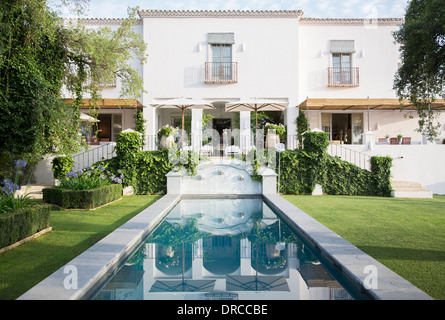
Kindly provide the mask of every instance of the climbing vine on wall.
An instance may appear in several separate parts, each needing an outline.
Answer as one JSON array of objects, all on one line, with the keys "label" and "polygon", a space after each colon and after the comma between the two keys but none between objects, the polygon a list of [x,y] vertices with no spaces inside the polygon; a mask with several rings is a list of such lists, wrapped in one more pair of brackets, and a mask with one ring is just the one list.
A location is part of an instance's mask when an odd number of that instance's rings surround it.
[{"label": "climbing vine on wall", "polygon": [[362,169],[352,164],[337,157],[330,156],[326,151],[328,144],[326,134],[322,132],[309,132],[305,134],[304,148],[295,150],[287,150],[281,153],[280,168],[280,192],[287,194],[312,194],[316,184],[320,184],[325,193],[335,195],[358,195],[381,196],[390,196],[391,188],[391,174],[392,158],[388,157],[371,157],[371,171]]}]

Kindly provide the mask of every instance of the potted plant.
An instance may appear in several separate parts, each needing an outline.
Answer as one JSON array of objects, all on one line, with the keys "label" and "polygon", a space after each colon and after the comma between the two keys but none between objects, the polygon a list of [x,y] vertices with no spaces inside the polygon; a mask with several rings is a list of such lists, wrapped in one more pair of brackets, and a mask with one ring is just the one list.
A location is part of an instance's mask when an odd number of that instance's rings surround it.
[{"label": "potted plant", "polygon": [[386,142],[387,143],[389,143],[389,139],[390,137],[391,136],[387,135],[385,136]]},{"label": "potted plant", "polygon": [[264,128],[266,131],[266,143],[265,147],[268,148],[274,148],[276,144],[280,143],[280,137],[284,135],[285,131],[285,127],[281,124],[277,124],[279,125],[267,123],[266,124]]},{"label": "potted plant", "polygon": [[177,128],[175,128],[169,125],[166,125],[160,129],[158,133],[158,137],[160,142],[160,148],[163,149],[167,148],[167,149],[171,148],[174,143],[174,136],[177,132]]},{"label": "potted plant", "polygon": [[397,136],[399,144],[403,143],[402,142],[403,135],[401,134],[397,135]]}]

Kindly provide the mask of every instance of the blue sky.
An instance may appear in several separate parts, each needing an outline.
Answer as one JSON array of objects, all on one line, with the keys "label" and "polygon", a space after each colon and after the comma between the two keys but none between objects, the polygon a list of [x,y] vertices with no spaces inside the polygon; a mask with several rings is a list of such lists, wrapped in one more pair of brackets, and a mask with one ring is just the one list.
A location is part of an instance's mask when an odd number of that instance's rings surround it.
[{"label": "blue sky", "polygon": [[296,0],[191,0],[90,0],[89,9],[87,17],[99,18],[104,17],[113,18],[126,17],[126,8],[138,6],[142,9],[187,10],[297,10],[303,10],[304,17],[319,18],[402,18],[409,0]]}]

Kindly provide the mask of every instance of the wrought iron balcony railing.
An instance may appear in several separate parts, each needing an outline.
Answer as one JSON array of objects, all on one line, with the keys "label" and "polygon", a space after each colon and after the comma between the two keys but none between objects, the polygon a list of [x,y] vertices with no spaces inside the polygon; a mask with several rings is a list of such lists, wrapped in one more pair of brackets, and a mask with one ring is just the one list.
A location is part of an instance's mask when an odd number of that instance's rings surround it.
[{"label": "wrought iron balcony railing", "polygon": [[329,67],[328,70],[328,87],[359,87],[359,67]]},{"label": "wrought iron balcony railing", "polygon": [[205,83],[238,83],[238,66],[237,62],[205,62]]}]

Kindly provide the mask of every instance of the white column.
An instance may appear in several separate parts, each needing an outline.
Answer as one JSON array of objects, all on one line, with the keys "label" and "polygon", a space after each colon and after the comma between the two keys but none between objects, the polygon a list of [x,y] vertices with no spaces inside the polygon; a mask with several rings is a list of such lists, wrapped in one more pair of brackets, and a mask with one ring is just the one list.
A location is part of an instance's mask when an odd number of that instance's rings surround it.
[{"label": "white column", "polygon": [[297,133],[296,128],[297,130],[296,121],[299,113],[299,109],[295,104],[291,104],[291,101],[289,101],[289,105],[286,109],[286,118],[285,116],[287,127],[287,136],[288,146],[292,147],[297,145],[297,141],[296,137]]},{"label": "white column", "polygon": [[200,239],[194,243],[193,248],[192,270],[192,275],[193,279],[202,279],[203,263],[203,239]]},{"label": "white column", "polygon": [[191,141],[191,145],[195,151],[199,151],[200,148],[202,144],[202,115],[203,111],[200,109],[192,109],[191,136],[192,134]]},{"label": "white column", "polygon": [[251,245],[250,241],[246,238],[240,240],[240,260],[241,258],[240,265],[240,269],[241,275],[250,275],[252,270],[251,261]]},{"label": "white column", "polygon": [[240,148],[242,152],[246,151],[247,152],[250,146],[251,137],[250,120],[251,120],[250,111],[241,111],[240,114]]}]

